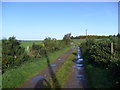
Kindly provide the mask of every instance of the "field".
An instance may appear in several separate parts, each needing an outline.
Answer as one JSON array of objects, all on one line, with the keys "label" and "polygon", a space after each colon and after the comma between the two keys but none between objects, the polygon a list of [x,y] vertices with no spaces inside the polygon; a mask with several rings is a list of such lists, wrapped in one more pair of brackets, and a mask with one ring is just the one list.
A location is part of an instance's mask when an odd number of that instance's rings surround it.
[{"label": "field", "polygon": [[79,44],[85,42],[87,40],[85,39],[72,39],[72,40],[75,44]]},{"label": "field", "polygon": [[20,42],[23,47],[25,47],[26,50],[27,46],[32,46],[33,44],[34,43],[38,45],[43,45],[43,44],[42,40],[32,40],[26,41],[28,40],[23,41],[23,40]]},{"label": "field", "polygon": [[[72,39],[72,40],[75,44],[79,45],[87,40],[85,39]],[[100,39],[94,39],[97,41],[102,40]]]},{"label": "field", "polygon": [[2,41],[0,39],[0,55],[1,57],[2,45]]}]

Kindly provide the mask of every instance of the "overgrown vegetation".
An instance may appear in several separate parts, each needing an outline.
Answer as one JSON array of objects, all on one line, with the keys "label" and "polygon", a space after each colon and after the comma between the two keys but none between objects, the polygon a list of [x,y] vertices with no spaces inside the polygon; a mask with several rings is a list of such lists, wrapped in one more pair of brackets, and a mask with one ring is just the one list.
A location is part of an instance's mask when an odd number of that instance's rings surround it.
[{"label": "overgrown vegetation", "polygon": [[[43,58],[33,58],[27,62],[26,62],[17,68],[15,69],[13,68],[5,72],[2,76],[3,80],[2,78],[2,84],[3,82],[2,87],[5,88],[16,88],[26,80],[33,76],[34,75],[38,74],[38,73],[46,67],[47,67],[47,64],[46,57],[41,57]],[[50,62],[51,63],[55,61],[58,57],[62,55],[71,48],[69,47],[65,48],[63,48],[60,50],[52,53],[48,53],[49,58]]]},{"label": "overgrown vegetation", "polygon": [[[83,54],[83,56],[85,60],[85,66],[88,74],[90,85],[91,87],[96,88],[109,88],[113,87],[111,88],[119,87],[120,85],[120,70],[119,72],[120,66],[120,56],[119,58],[120,51],[119,49],[120,45],[118,45],[118,39],[119,41],[118,37],[112,37],[112,36],[109,38],[97,41],[93,38],[89,37],[86,39],[86,42],[82,43],[81,46]],[[113,54],[111,50],[112,48],[111,44],[113,43]],[[95,80],[96,79],[98,80]]]},{"label": "overgrown vegetation", "polygon": [[68,34],[66,34],[63,39],[64,40],[56,40],[55,38],[51,39],[50,37],[44,39],[43,43],[45,44],[37,44],[33,43],[33,44],[30,48],[29,46],[29,50],[27,50],[27,53],[25,49],[21,44],[19,40],[15,40],[17,39],[15,37],[11,37],[7,40],[8,39],[3,39],[2,42],[2,73],[3,73],[9,69],[11,68],[15,68],[19,66],[25,62],[26,61],[30,60],[32,58],[41,58],[45,56],[45,52],[53,52],[61,49],[67,46],[68,45],[70,45],[70,35]]},{"label": "overgrown vegetation", "polygon": [[53,52],[61,49],[62,48],[67,46],[70,45],[71,41],[70,40],[70,36],[68,36],[68,34],[64,36],[63,40],[56,40],[55,38],[51,38],[49,37],[44,39],[43,43],[45,44],[43,45],[35,45],[37,44],[33,43],[32,47],[30,47],[29,55],[35,57],[41,57],[45,55],[45,52]]},{"label": "overgrown vegetation", "polygon": [[10,37],[7,41],[6,39],[2,40],[2,73],[3,73],[8,69],[13,68],[11,67],[16,67],[20,65],[29,59],[29,57],[26,53],[24,48],[20,46],[20,42],[19,41],[14,38],[16,37]]},{"label": "overgrown vegetation", "polygon": [[15,37],[11,37],[7,40],[8,39],[3,39],[2,42],[2,64],[3,88],[14,88],[21,84],[22,83],[37,72],[37,71],[42,69],[46,67],[48,65],[44,63],[47,61],[44,59],[45,55],[46,51],[47,52],[50,58],[51,62],[55,60],[67,50],[70,49],[70,43],[71,41],[69,37],[67,36],[66,38],[65,36],[63,40],[56,40],[54,37],[53,39],[49,37],[45,39],[44,38],[43,44],[37,44],[33,43],[32,47],[31,45],[26,51],[22,44],[20,43],[22,42],[18,40],[17,41]]}]

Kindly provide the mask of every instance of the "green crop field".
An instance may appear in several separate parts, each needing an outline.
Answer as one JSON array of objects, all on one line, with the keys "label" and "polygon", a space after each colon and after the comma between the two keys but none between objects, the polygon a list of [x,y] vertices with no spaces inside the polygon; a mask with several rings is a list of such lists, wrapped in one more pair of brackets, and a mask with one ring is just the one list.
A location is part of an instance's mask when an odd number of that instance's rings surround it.
[{"label": "green crop field", "polygon": [[33,44],[34,43],[38,45],[43,45],[43,44],[42,40],[32,40],[28,41],[21,41],[21,45],[26,48],[25,49],[28,47],[26,46],[32,46]]},{"label": "green crop field", "polygon": [[2,53],[2,41],[0,39],[0,58],[2,55],[1,56]]},{"label": "green crop field", "polygon": [[78,43],[86,42],[84,41],[87,39],[73,39],[72,38],[73,42]]},{"label": "green crop field", "polygon": [[[86,39],[72,39],[73,42],[77,44],[77,45],[82,43],[86,41]],[[94,39],[97,41],[101,40],[103,39]]]}]

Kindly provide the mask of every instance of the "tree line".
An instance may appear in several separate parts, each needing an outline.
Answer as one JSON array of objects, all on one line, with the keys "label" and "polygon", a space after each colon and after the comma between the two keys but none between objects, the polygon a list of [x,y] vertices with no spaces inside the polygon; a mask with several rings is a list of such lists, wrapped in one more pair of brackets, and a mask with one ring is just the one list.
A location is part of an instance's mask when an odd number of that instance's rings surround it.
[{"label": "tree line", "polygon": [[106,36],[92,35],[86,35],[88,36],[84,35],[80,36],[74,36],[76,37],[72,36],[71,35],[71,39],[86,39],[88,37],[92,37],[98,39],[104,39],[112,37],[116,37],[120,34],[116,35],[112,35]]}]

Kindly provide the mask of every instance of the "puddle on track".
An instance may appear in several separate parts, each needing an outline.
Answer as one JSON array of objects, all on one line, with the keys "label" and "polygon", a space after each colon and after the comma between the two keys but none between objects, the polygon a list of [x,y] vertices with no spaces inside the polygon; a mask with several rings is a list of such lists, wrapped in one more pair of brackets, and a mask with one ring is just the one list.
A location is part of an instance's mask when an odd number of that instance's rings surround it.
[{"label": "puddle on track", "polygon": [[77,67],[83,67],[83,64],[76,64]]},{"label": "puddle on track", "polygon": [[84,67],[83,62],[84,60],[81,55],[81,50],[79,46],[78,48],[76,58],[76,59],[72,61],[76,64],[72,66],[73,71],[71,75],[73,76],[70,77],[70,81],[66,83],[66,86],[64,87],[78,88],[82,88],[86,87],[84,88],[88,87],[84,85],[87,83],[84,83],[86,79],[86,77],[84,75]]},{"label": "puddle on track", "polygon": [[58,65],[55,64],[50,64],[50,66],[54,67]]},{"label": "puddle on track", "polygon": [[75,64],[73,67],[72,65],[72,68],[76,68]]},{"label": "puddle on track", "polygon": [[58,60],[62,60],[60,57]]},{"label": "puddle on track", "polygon": [[85,77],[82,75],[77,75],[78,80],[79,79],[83,79]]},{"label": "puddle on track", "polygon": [[33,78],[32,81],[32,82],[36,82],[40,80],[44,80],[44,77],[42,76],[37,76]]},{"label": "puddle on track", "polygon": [[84,68],[82,67],[77,67],[78,72],[79,71],[84,70]]}]

